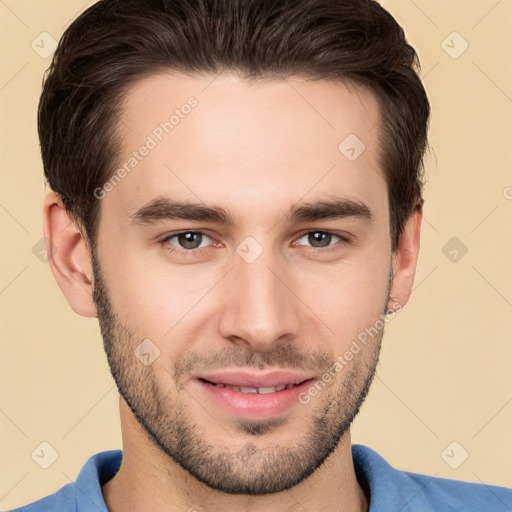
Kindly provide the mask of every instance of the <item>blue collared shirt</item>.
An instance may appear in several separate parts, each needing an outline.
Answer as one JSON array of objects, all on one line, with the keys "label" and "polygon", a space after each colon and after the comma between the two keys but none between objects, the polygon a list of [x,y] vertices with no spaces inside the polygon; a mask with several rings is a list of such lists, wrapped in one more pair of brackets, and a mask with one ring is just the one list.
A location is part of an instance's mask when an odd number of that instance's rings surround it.
[{"label": "blue collared shirt", "polygon": [[[352,452],[357,478],[360,483],[371,495],[369,512],[512,512],[512,489],[489,485],[465,482],[397,470],[387,463],[380,455],[370,448],[362,445],[352,445]],[[67,484],[55,493],[40,500],[10,512],[108,512],[101,491],[101,486],[113,477],[119,469],[122,458],[122,450],[109,450],[91,456],[81,470],[75,482]]]}]

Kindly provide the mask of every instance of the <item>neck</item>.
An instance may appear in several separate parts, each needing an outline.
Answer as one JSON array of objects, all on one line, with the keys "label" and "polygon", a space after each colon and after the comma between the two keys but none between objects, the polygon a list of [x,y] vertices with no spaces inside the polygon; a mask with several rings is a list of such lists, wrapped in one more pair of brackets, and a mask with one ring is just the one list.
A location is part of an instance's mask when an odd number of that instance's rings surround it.
[{"label": "neck", "polygon": [[357,480],[354,469],[351,451],[350,432],[344,434],[335,450],[315,472],[296,486],[279,493],[257,496],[224,493],[212,489],[197,480],[157,447],[150,439],[124,403],[121,407],[121,419],[123,438],[123,459],[118,473],[101,488],[109,512],[120,512],[124,510],[139,512],[166,511],[215,512],[219,510],[226,512],[293,512],[297,511],[320,512],[367,512],[369,502]]}]

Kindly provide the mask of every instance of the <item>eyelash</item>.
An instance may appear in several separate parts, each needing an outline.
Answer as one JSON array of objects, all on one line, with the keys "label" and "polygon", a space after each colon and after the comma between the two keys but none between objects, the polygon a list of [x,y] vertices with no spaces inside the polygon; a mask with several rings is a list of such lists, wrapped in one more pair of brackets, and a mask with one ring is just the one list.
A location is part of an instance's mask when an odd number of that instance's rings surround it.
[{"label": "eyelash", "polygon": [[[296,240],[298,240],[309,234],[318,233],[328,234],[340,239],[340,241],[338,242],[323,248],[314,247],[310,247],[314,254],[321,253],[325,254],[337,249],[339,245],[344,246],[351,242],[348,238],[334,232],[321,230],[309,230],[301,233]],[[207,234],[201,231],[185,230],[170,235],[161,240],[161,244],[168,250],[184,254],[201,254],[207,247],[191,249],[175,248],[177,247],[170,248],[169,241],[176,238],[180,235],[187,233],[200,234],[211,239]]]}]

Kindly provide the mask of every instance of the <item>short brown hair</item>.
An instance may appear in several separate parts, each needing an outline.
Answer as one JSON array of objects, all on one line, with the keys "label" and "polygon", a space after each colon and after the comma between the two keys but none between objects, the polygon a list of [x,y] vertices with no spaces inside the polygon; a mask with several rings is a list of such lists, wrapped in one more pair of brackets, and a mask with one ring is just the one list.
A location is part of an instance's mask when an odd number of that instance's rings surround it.
[{"label": "short brown hair", "polygon": [[94,243],[99,220],[100,202],[94,194],[114,173],[121,145],[116,133],[116,126],[122,100],[128,86],[136,80],[163,70],[174,70],[191,75],[235,71],[250,79],[298,76],[313,80],[320,79],[348,80],[367,87],[377,96],[381,111],[381,167],[387,180],[392,247],[395,251],[407,217],[422,200],[423,176],[423,156],[427,148],[427,136],[430,108],[426,93],[417,73],[419,62],[415,50],[407,43],[403,30],[391,15],[374,0],[101,0],[82,13],[67,29],[60,41],[45,79],[38,114],[38,127],[45,175],[51,188],[58,193],[73,219],[85,230],[90,242]]}]

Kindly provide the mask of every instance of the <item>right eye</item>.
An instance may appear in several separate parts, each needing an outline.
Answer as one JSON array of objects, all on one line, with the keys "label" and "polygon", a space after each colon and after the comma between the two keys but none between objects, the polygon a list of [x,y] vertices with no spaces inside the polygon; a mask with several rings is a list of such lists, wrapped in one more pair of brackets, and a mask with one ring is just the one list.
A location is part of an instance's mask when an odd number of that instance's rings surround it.
[{"label": "right eye", "polygon": [[161,243],[168,247],[170,245],[177,247],[177,251],[182,251],[189,252],[209,246],[207,244],[203,245],[204,238],[210,239],[205,233],[197,231],[183,231],[171,235],[163,239]]}]

